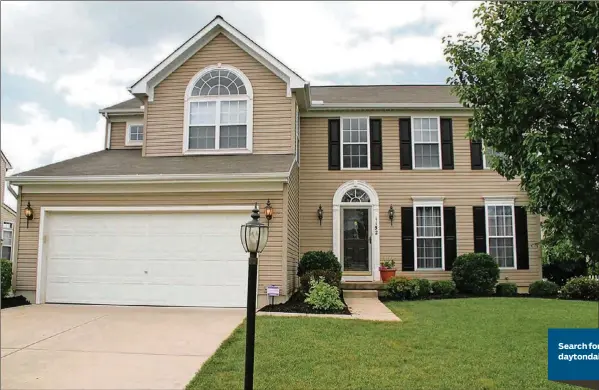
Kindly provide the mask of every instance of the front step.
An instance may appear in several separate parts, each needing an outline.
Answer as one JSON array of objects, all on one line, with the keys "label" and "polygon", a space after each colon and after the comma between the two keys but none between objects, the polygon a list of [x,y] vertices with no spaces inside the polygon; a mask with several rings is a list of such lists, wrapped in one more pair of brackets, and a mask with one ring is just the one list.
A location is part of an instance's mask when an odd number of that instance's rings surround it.
[{"label": "front step", "polygon": [[343,293],[343,297],[344,299],[351,298],[378,298],[378,291],[376,290],[345,290],[344,288]]},{"label": "front step", "polygon": [[384,290],[385,283],[381,282],[341,282],[341,289],[346,290]]}]

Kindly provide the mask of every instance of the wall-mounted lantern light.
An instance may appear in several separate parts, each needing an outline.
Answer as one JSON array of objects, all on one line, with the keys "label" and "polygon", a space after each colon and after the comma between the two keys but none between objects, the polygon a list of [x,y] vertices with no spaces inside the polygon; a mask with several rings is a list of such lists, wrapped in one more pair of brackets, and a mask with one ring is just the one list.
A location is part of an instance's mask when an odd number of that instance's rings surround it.
[{"label": "wall-mounted lantern light", "polygon": [[31,206],[29,200],[26,207],[24,210],[24,214],[26,218],[27,222],[27,229],[30,220],[33,220],[34,215],[33,210]]},{"label": "wall-mounted lantern light", "polygon": [[268,198],[265,208],[265,218],[267,219],[268,223],[268,225],[273,216],[273,208],[272,208],[270,200]]},{"label": "wall-mounted lantern light", "polygon": [[323,214],[323,210],[321,205],[319,205],[319,207],[317,211],[317,215],[320,225],[322,225]]},{"label": "wall-mounted lantern light", "polygon": [[391,220],[391,225],[393,225],[393,221],[395,216],[395,211],[393,207],[393,205],[391,205],[388,211],[388,215],[390,222]]}]

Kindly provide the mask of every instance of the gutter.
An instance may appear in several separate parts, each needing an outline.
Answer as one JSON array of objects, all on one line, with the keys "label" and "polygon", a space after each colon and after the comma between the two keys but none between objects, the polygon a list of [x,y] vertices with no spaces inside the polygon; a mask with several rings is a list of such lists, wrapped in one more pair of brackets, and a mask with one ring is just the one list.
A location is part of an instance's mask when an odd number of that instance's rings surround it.
[{"label": "gutter", "polygon": [[135,114],[144,113],[144,109],[138,108],[139,109],[134,109],[128,108],[130,109],[102,109],[98,111],[101,114]]},{"label": "gutter", "polygon": [[313,111],[336,109],[387,109],[410,108],[415,108],[428,109],[432,108],[437,109],[467,109],[462,104],[458,103],[317,103],[311,102],[309,110],[315,110]]},{"label": "gutter", "polygon": [[61,184],[65,185],[88,184],[110,184],[115,183],[126,184],[179,183],[211,183],[215,182],[238,183],[259,181],[266,182],[288,182],[289,172],[265,173],[222,174],[159,174],[137,175],[111,175],[89,176],[15,176],[7,177],[6,181],[12,184],[24,185],[33,184]]}]

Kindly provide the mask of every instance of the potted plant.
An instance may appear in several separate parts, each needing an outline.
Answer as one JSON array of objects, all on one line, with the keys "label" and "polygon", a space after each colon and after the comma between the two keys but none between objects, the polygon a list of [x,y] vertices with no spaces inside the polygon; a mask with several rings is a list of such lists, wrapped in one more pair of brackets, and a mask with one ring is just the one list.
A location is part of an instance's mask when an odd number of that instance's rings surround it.
[{"label": "potted plant", "polygon": [[381,276],[381,280],[386,283],[389,279],[393,278],[396,274],[395,262],[394,259],[390,258],[391,259],[386,259],[382,261],[380,265],[379,270]]}]

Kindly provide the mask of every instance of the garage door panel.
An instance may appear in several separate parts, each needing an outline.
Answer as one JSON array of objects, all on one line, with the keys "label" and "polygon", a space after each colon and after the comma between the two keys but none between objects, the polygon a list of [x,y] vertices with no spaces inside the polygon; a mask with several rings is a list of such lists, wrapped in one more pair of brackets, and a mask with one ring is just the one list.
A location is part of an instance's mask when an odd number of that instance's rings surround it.
[{"label": "garage door panel", "polygon": [[247,275],[247,258],[239,242],[239,226],[247,220],[247,213],[197,213],[144,214],[91,213],[69,214],[50,214],[47,220],[48,242],[45,247],[46,302],[191,306],[220,306],[245,307]]}]

